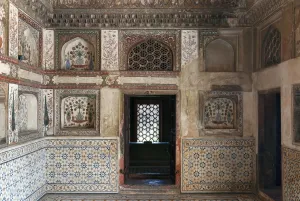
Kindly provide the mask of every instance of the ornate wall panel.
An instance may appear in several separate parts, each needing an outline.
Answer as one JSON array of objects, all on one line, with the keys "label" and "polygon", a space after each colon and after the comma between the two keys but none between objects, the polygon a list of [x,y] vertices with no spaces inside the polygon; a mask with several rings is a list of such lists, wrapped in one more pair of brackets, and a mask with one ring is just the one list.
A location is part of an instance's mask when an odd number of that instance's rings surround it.
[{"label": "ornate wall panel", "polygon": [[53,30],[47,30],[43,29],[43,61],[42,63],[43,69],[48,70],[53,70],[54,68],[54,32]]},{"label": "ornate wall panel", "polygon": [[281,40],[281,34],[279,30],[280,29],[278,29],[272,25],[268,28],[268,30],[266,34],[265,33],[264,39],[262,42],[262,67],[268,67],[273,65],[278,64],[281,62],[281,56],[282,58],[281,51],[281,45],[282,47]]},{"label": "ornate wall panel", "polygon": [[118,183],[119,185],[118,176],[118,141],[115,139],[100,139],[95,138],[93,139],[50,139],[48,143],[50,145],[46,148],[47,156],[47,162],[46,166],[47,182],[48,183],[47,190],[49,192],[61,192],[72,193],[77,192],[110,193],[114,193],[118,192]]},{"label": "ornate wall panel", "polygon": [[[18,126],[18,131],[19,141],[27,141],[35,138],[42,137],[43,130],[42,121],[43,123],[42,103],[41,94],[41,90],[36,88],[20,85],[18,87],[18,94],[19,100],[18,107],[19,105],[18,112],[18,116],[19,118],[17,122]],[[36,123],[33,127],[32,123]],[[31,126],[29,125],[27,124],[31,124]]]},{"label": "ornate wall panel", "polygon": [[203,134],[214,135],[222,134],[231,135],[243,135],[243,105],[242,92],[218,91],[213,91],[211,92],[207,92],[204,94],[201,114],[203,129],[199,132],[203,132]]},{"label": "ornate wall panel", "polygon": [[43,131],[45,135],[54,135],[54,93],[53,95],[54,90],[52,89],[43,89],[42,92],[42,96],[43,114]]},{"label": "ornate wall panel", "polygon": [[99,115],[100,117],[99,110],[99,90],[56,90],[55,93],[55,135],[66,135],[70,136],[75,135],[83,135],[87,136],[92,135],[99,135],[99,121],[100,123]]},{"label": "ornate wall panel", "polygon": [[100,52],[99,31],[89,31],[79,30],[77,31],[59,31],[55,32],[55,64],[57,69],[66,70],[99,70],[100,64],[99,65]]},{"label": "ornate wall panel", "polygon": [[40,191],[46,183],[46,171],[45,167],[46,161],[46,152],[44,148],[43,150],[44,144],[42,141],[38,141],[15,147],[12,149],[5,149],[0,151],[0,172],[1,170],[0,179],[0,200],[30,200],[29,197],[36,198],[31,200],[37,200],[46,193]]},{"label": "ornate wall panel", "polygon": [[0,54],[7,54],[7,51],[8,37],[7,33],[8,29],[8,22],[9,12],[8,7],[9,5],[7,0],[2,0],[0,3]]},{"label": "ornate wall panel", "polygon": [[300,179],[299,181],[300,173],[300,151],[293,149],[288,148],[286,147],[282,147],[282,154],[283,182],[283,200],[300,200]]},{"label": "ornate wall panel", "polygon": [[0,138],[0,148],[6,146],[7,142],[7,132],[8,128],[7,124],[8,116],[7,112],[8,110],[8,83],[2,82],[0,82],[0,117],[1,115],[0,124],[0,133],[1,131]]},{"label": "ornate wall panel", "polygon": [[9,90],[8,109],[8,142],[9,144],[13,144],[18,142],[18,123],[17,125],[18,119],[18,85],[14,84],[9,84]]},{"label": "ornate wall panel", "polygon": [[9,5],[9,56],[17,59],[18,57],[18,11],[17,7],[15,7],[11,2]]},{"label": "ornate wall panel", "polygon": [[133,47],[138,44],[144,41],[151,39],[153,39],[163,43],[169,47],[172,51],[173,57],[173,70],[175,71],[179,71],[180,69],[180,31],[171,30],[165,31],[167,30],[153,30],[149,31],[145,30],[130,30],[126,31],[119,31],[119,41],[121,41],[119,48],[120,55],[119,59],[120,65],[120,70],[126,70],[128,67],[128,54]]},{"label": "ornate wall panel", "polygon": [[253,192],[255,184],[254,182],[255,168],[255,140],[251,138],[249,139],[182,139],[182,168],[181,191],[187,193],[197,193],[236,192]]},{"label": "ornate wall panel", "polygon": [[37,68],[41,67],[42,57],[42,30],[40,26],[34,21],[28,17],[25,13],[19,11],[18,28],[18,59],[23,62],[27,64],[36,68]]},{"label": "ornate wall panel", "polygon": [[198,31],[196,30],[182,30],[181,33],[181,65],[184,66],[187,64],[188,64],[195,59],[198,58],[199,54],[198,49],[199,51],[199,42]]},{"label": "ornate wall panel", "polygon": [[101,33],[101,70],[119,70],[118,61],[118,30],[102,30]]},{"label": "ornate wall panel", "polygon": [[242,8],[246,6],[245,0],[230,0],[232,1],[224,0],[216,1],[194,0],[165,0],[161,1],[157,0],[139,0],[131,1],[109,0],[94,0],[90,1],[80,0],[53,0],[52,4],[54,8],[96,8],[100,9],[107,8],[105,9],[112,8],[174,8],[205,8]]}]

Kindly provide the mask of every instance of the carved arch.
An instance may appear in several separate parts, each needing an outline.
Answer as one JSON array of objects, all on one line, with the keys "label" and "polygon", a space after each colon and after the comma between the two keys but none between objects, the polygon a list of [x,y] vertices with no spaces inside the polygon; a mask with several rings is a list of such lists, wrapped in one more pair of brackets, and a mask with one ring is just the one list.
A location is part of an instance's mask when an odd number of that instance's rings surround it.
[{"label": "carved arch", "polygon": [[220,38],[211,41],[206,45],[205,50],[205,70],[208,72],[234,72],[235,70],[235,51],[232,45],[228,42]]},{"label": "carved arch", "polygon": [[278,64],[281,62],[281,34],[279,30],[275,27],[271,25],[268,29],[268,30],[264,38],[262,45],[262,66],[264,67],[268,67],[273,65]]},{"label": "carved arch", "polygon": [[129,50],[127,58],[128,65],[127,69],[133,71],[172,71],[173,69],[173,53],[170,47],[162,42],[154,39],[150,39],[143,41],[135,45]]}]

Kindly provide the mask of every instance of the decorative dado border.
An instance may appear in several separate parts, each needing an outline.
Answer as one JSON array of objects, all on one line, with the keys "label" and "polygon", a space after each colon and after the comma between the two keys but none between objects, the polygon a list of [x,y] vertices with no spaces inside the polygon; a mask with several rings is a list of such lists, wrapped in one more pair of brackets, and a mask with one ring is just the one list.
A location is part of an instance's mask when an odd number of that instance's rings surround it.
[{"label": "decorative dado border", "polygon": [[[89,42],[95,46],[95,51],[96,55],[94,56],[95,60],[95,64],[94,65],[95,69],[93,71],[101,70],[100,69],[100,41],[100,32],[95,30],[57,30],[59,31],[55,31],[55,59],[55,69],[63,71],[65,71],[61,69],[61,50],[64,44],[74,38],[79,37]],[[64,70],[67,71],[69,70]]]},{"label": "decorative dado border", "polygon": [[[39,50],[38,55],[38,66],[30,66],[32,67],[41,69],[42,67],[43,56],[42,52],[43,48],[43,36],[42,27],[35,21],[28,16],[28,15],[23,12],[19,10],[18,14],[19,18],[20,19],[26,23],[39,32],[39,38],[38,45],[39,43],[38,52]],[[29,66],[30,65],[24,64],[25,66]],[[21,61],[20,63],[22,63]]]},{"label": "decorative dado border", "polygon": [[[23,135],[19,130],[19,142],[22,142],[37,138],[42,137],[43,135],[43,119],[42,100],[41,89],[35,88],[28,86],[19,85],[18,90],[18,96],[20,96],[22,94],[30,94],[34,95],[37,99],[37,121],[38,119],[37,126],[37,131],[29,134]],[[20,115],[19,118],[22,118]]]},{"label": "decorative dado border", "polygon": [[[215,136],[219,135],[238,136],[242,136],[243,134],[243,96],[242,92],[236,91],[211,91],[209,92],[204,92],[204,93],[200,98],[200,105],[201,103],[200,110],[200,120],[201,124],[203,127],[200,131],[200,135],[213,135]],[[236,117],[235,128],[231,129],[206,129],[204,124],[205,106],[205,102],[212,98],[230,98],[230,99],[235,101],[236,106],[235,111],[236,109]]]},{"label": "decorative dado border", "polygon": [[181,59],[181,52],[180,48],[181,44],[180,31],[178,30],[127,30],[125,31],[119,31],[119,41],[121,41],[119,45],[119,60],[120,70],[126,70],[128,66],[128,64],[127,60],[130,49],[139,43],[148,39],[154,39],[162,42],[167,45],[172,50],[173,58],[173,71],[180,71]]},{"label": "decorative dado border", "polygon": [[[86,90],[74,89],[66,90],[68,89],[63,89],[61,90],[55,90],[55,105],[54,126],[54,131],[55,135],[68,136],[99,136],[100,134],[100,91],[98,90]],[[71,129],[62,129],[61,126],[61,104],[62,98],[66,97],[67,96],[71,96],[73,95],[96,95],[96,103],[95,124],[95,128],[91,129],[75,129],[77,128]]]}]

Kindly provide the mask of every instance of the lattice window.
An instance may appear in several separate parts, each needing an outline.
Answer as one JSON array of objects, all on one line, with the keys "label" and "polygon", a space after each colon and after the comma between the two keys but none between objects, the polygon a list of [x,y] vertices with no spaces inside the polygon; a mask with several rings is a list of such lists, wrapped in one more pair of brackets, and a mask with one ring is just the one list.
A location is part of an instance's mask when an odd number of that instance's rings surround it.
[{"label": "lattice window", "polygon": [[145,71],[172,71],[173,63],[173,59],[172,52],[170,48],[164,44],[158,41],[151,39],[148,40],[141,43],[140,43],[130,50],[128,57],[128,70]]},{"label": "lattice window", "polygon": [[275,28],[271,26],[268,31],[266,35],[265,39],[263,43],[263,51],[264,67],[266,67],[277,64],[281,62],[281,34],[278,29]]},{"label": "lattice window", "polygon": [[143,142],[148,141],[155,142],[159,142],[159,131],[160,133],[159,124],[159,113],[160,107],[159,109],[159,104],[137,104],[137,142]]}]

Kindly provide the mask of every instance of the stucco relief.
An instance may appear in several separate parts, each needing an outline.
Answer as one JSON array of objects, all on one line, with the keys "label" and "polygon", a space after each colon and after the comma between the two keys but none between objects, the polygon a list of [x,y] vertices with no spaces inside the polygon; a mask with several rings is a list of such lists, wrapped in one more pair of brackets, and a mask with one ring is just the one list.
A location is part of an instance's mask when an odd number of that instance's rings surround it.
[{"label": "stucco relief", "polygon": [[55,32],[55,65],[57,69],[66,70],[75,70],[80,71],[85,70],[89,71],[94,70],[99,70],[100,47],[99,42],[99,31],[85,31],[79,30],[81,31],[59,31]]},{"label": "stucco relief", "polygon": [[199,43],[198,42],[198,31],[196,30],[182,30],[181,35],[181,65],[184,66],[192,61],[197,58],[198,58]]},{"label": "stucco relief", "polygon": [[53,70],[54,68],[54,31],[52,30],[45,30],[44,28],[43,33],[43,64],[42,62],[43,69],[48,70]]},{"label": "stucco relief", "polygon": [[16,7],[11,3],[9,5],[9,56],[14,58],[17,59],[18,57],[18,8]]},{"label": "stucco relief", "polygon": [[14,84],[9,84],[9,90],[8,109],[8,144],[13,144],[18,142],[18,123],[17,125],[18,119],[18,85]]},{"label": "stucco relief", "polygon": [[118,70],[118,30],[102,30],[101,33],[101,70]]}]

